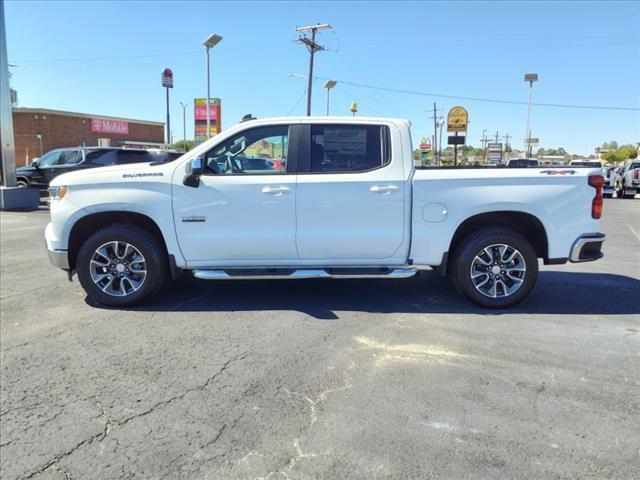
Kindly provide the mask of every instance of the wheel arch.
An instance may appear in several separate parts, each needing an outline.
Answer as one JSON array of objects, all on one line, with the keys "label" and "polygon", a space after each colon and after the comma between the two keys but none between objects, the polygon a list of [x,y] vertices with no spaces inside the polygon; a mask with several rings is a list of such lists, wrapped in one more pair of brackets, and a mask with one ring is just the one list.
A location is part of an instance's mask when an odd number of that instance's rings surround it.
[{"label": "wheel arch", "polygon": [[75,271],[78,253],[82,245],[87,239],[92,234],[97,230],[110,225],[121,224],[132,225],[142,229],[148,232],[160,241],[166,256],[168,256],[168,252],[167,243],[158,224],[150,217],[141,213],[128,211],[109,211],[93,213],[83,216],[74,223],[70,231],[68,245],[68,257],[70,270]]},{"label": "wheel arch", "polygon": [[526,212],[509,210],[496,211],[480,213],[469,217],[459,224],[451,240],[448,251],[444,255],[443,261],[440,269],[443,274],[447,272],[447,263],[452,258],[461,242],[471,234],[479,229],[491,227],[499,227],[508,229],[520,234],[530,241],[536,253],[537,257],[548,261],[548,237],[543,224],[536,216]]},{"label": "wheel arch", "polygon": [[29,178],[23,175],[17,175],[16,178],[16,182],[20,181],[24,181],[27,185],[27,186],[31,186],[31,182],[30,182]]}]

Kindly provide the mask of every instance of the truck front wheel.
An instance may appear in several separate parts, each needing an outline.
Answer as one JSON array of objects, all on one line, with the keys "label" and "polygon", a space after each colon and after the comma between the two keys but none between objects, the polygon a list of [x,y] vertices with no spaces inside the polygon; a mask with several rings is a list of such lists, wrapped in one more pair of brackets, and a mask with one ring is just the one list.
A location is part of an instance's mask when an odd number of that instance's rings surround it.
[{"label": "truck front wheel", "polygon": [[451,278],[458,291],[475,304],[487,308],[506,308],[516,304],[526,297],[536,282],[538,271],[538,262],[534,248],[522,235],[504,228],[486,228],[473,233],[466,237],[455,250],[450,271]]},{"label": "truck front wheel", "polygon": [[97,231],[86,240],[79,251],[76,264],[79,281],[89,297],[94,301],[103,305],[121,307],[131,306],[140,303],[157,292],[165,282],[168,270],[165,252],[157,238],[143,229],[128,225],[111,225]]}]

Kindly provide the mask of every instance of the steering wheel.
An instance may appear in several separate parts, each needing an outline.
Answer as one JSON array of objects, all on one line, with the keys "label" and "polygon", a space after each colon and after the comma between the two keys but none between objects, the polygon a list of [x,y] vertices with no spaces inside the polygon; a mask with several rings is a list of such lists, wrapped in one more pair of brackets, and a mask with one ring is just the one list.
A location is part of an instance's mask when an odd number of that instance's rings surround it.
[{"label": "steering wheel", "polygon": [[227,165],[231,167],[231,171],[234,173],[243,173],[243,171],[236,161],[235,157],[231,156],[232,155],[227,154],[227,162],[226,160]]}]

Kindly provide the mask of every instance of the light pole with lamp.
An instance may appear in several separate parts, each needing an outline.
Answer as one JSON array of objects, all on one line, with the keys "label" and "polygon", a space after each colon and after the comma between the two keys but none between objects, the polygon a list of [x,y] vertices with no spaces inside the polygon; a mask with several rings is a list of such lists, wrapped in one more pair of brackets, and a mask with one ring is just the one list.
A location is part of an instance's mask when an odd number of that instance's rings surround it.
[{"label": "light pole with lamp", "polygon": [[42,135],[43,134],[36,134],[36,137],[39,141],[40,153],[40,157],[44,156],[43,155]]},{"label": "light pole with lamp", "polygon": [[441,119],[438,124],[439,128],[439,133],[438,154],[438,164],[442,164],[442,136],[443,128],[445,124],[445,120]]},{"label": "light pole with lamp", "polygon": [[328,117],[330,113],[329,103],[330,105],[330,90],[336,86],[337,82],[333,80],[329,80],[325,83],[324,87],[327,91],[326,113]]},{"label": "light pole with lamp", "polygon": [[207,139],[211,138],[210,137],[210,61],[209,50],[219,43],[222,39],[221,35],[212,34],[208,37],[202,43],[206,49],[206,58],[207,80],[207,99],[206,103],[207,115]]},{"label": "light pole with lamp", "polygon": [[526,137],[525,141],[526,155],[528,157],[530,157],[530,147],[531,149],[530,140],[531,136],[530,131],[530,118],[531,112],[532,90],[532,86],[534,82],[538,81],[539,78],[537,73],[530,74],[525,74],[524,78],[525,82],[529,82],[530,90],[529,89],[528,107],[527,120],[525,133]]},{"label": "light pole with lamp", "polygon": [[186,107],[188,106],[188,102],[182,102],[181,100],[180,104],[183,110],[183,151],[185,152],[187,151],[186,146]]}]

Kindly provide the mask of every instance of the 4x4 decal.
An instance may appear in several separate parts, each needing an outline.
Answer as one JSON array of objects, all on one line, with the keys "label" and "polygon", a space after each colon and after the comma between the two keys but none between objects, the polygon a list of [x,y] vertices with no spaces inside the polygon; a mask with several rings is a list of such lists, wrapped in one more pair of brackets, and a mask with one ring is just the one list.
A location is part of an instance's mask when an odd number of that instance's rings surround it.
[{"label": "4x4 decal", "polygon": [[577,173],[575,170],[544,170],[539,173],[541,173],[549,175],[564,175],[568,174],[573,175]]}]

